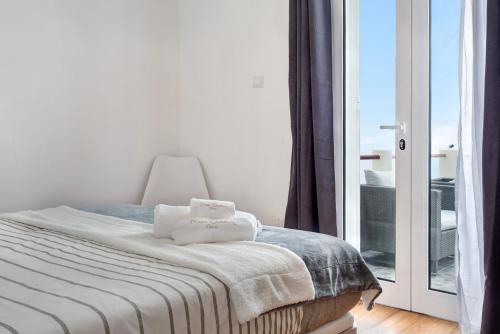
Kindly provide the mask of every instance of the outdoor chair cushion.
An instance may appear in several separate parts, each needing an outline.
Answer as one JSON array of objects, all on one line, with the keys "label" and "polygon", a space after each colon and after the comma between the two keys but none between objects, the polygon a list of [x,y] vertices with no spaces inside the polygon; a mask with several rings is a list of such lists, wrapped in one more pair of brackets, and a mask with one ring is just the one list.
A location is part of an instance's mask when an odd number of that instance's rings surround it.
[{"label": "outdoor chair cushion", "polygon": [[457,228],[456,227],[456,215],[455,211],[447,210],[441,210],[441,230],[444,231]]},{"label": "outdoor chair cushion", "polygon": [[391,171],[376,171],[368,169],[364,170],[364,171],[366,183],[367,185],[376,186],[391,187],[395,187],[395,174]]}]

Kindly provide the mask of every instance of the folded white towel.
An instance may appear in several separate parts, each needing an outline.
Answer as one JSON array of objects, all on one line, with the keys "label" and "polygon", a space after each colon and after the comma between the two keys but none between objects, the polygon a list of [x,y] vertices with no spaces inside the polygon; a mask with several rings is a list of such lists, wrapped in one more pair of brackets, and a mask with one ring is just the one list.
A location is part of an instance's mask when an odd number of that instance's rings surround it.
[{"label": "folded white towel", "polygon": [[235,208],[235,204],[233,202],[213,200],[209,200],[192,198],[190,203],[191,209],[191,217],[201,217],[215,219],[226,219],[233,218],[236,212]]},{"label": "folded white towel", "polygon": [[[260,225],[254,216],[249,217],[247,213],[241,213],[238,218],[234,218],[226,220],[220,220],[193,218],[189,223],[174,231],[172,234],[175,244],[180,245],[195,243],[211,243],[218,242],[241,241],[254,241]],[[237,217],[239,212],[235,214]]]},{"label": "folded white towel", "polygon": [[188,224],[191,218],[191,211],[189,206],[174,206],[164,205],[160,204],[155,207],[154,214],[154,225],[153,229],[154,237],[159,238],[172,238],[173,231],[183,227]]},{"label": "folded white towel", "polygon": [[[255,240],[255,235],[262,226],[255,216],[249,213],[240,211],[236,211],[233,217],[229,219],[212,219],[196,217],[192,217],[190,206],[173,206],[160,204],[155,207],[154,214],[154,220],[153,233],[155,238],[174,238],[174,232],[180,230],[188,230],[209,229],[208,224],[214,229],[225,224],[232,225],[226,230],[227,236],[226,238],[216,236],[225,233],[219,228],[213,237],[209,235],[206,241],[202,238],[199,242],[210,242],[234,240]],[[189,241],[187,242],[181,242],[181,244],[193,243],[198,241]],[[241,228],[240,232],[236,231]],[[204,231],[203,235],[207,235]],[[214,241],[210,241],[212,237]]]}]

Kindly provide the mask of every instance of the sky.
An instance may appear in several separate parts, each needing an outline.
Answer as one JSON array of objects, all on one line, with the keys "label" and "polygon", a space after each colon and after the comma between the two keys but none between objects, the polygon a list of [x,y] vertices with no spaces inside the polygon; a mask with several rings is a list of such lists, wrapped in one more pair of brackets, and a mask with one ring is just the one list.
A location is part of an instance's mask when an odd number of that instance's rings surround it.
[{"label": "sky", "polygon": [[[374,149],[394,149],[394,132],[378,129],[379,125],[386,124],[394,124],[395,120],[396,14],[396,0],[360,0],[360,119],[361,154],[369,154]],[[458,74],[460,19],[460,0],[430,0],[431,6],[431,86],[430,90],[431,122],[431,133],[432,151],[436,152],[454,143],[456,149],[459,111]]]}]

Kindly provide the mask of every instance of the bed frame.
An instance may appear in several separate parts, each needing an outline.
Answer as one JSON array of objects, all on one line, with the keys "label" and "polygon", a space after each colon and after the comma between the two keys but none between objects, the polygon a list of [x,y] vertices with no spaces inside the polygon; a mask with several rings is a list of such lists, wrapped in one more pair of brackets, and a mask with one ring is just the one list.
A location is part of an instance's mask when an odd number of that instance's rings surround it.
[{"label": "bed frame", "polygon": [[348,313],[343,316],[333,321],[327,323],[313,331],[307,334],[357,334],[357,330],[355,324],[354,318],[351,313]]}]

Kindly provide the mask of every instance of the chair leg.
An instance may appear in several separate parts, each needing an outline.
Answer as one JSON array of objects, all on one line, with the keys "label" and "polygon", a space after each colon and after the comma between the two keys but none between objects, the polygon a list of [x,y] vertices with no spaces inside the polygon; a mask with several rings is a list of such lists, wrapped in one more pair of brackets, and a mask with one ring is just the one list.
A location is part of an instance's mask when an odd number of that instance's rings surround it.
[{"label": "chair leg", "polygon": [[432,260],[431,263],[431,273],[433,274],[437,274],[438,272],[439,261],[437,260]]}]

